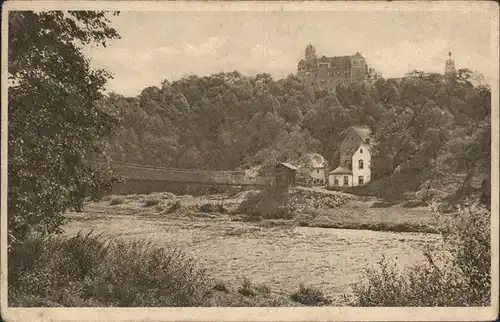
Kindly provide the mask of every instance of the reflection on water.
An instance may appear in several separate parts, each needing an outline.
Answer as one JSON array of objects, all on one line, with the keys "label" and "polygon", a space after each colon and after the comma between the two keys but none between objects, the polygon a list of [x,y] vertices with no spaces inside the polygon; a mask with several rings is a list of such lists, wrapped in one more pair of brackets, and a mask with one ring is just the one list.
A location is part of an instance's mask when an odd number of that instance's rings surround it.
[{"label": "reflection on water", "polygon": [[327,294],[334,295],[349,292],[349,285],[362,277],[366,266],[375,264],[383,255],[397,261],[401,266],[419,262],[424,259],[420,251],[425,244],[439,241],[439,235],[415,233],[398,233],[302,227],[288,228],[264,228],[240,222],[209,220],[187,220],[130,216],[94,216],[92,220],[69,220],[66,231],[70,234],[82,229],[87,230],[104,231],[108,234],[126,239],[147,239],[163,246],[175,246],[184,250],[200,264],[213,277],[222,279],[232,284],[239,283],[244,276],[256,283],[266,283],[273,291],[289,293],[299,287],[300,283],[319,287]]}]

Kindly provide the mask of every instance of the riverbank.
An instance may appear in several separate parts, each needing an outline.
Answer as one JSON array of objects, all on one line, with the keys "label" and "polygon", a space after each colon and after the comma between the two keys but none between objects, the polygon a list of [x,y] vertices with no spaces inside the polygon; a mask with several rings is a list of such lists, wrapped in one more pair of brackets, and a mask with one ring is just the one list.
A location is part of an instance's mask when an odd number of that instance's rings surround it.
[{"label": "riverbank", "polygon": [[[194,259],[199,267],[204,268],[209,276],[221,281],[231,291],[230,295],[217,293],[223,302],[233,297],[241,298],[238,290],[247,278],[254,285],[266,285],[270,290],[272,298],[285,299],[286,305],[295,305],[289,296],[298,290],[301,284],[318,289],[335,305],[344,305],[342,294],[351,294],[350,285],[363,277],[365,268],[375,264],[383,256],[397,259],[398,264],[405,266],[424,261],[421,251],[425,245],[441,240],[438,234],[402,233],[362,230],[328,229],[301,226],[298,218],[290,220],[263,220],[259,222],[243,222],[244,216],[234,213],[239,204],[254,192],[249,191],[232,196],[214,195],[201,197],[177,196],[166,193],[143,196],[111,196],[100,202],[86,204],[82,213],[67,213],[68,221],[64,228],[66,237],[73,236],[80,231],[102,233],[107,236],[128,242],[149,241],[158,246],[178,248]],[[370,208],[367,200],[356,200],[335,209],[323,209],[311,222],[319,225],[328,218],[338,218],[346,222],[354,219],[354,209],[364,221],[380,219],[387,220],[394,214],[386,209]],[[415,212],[404,220],[415,220],[419,213]]]}]

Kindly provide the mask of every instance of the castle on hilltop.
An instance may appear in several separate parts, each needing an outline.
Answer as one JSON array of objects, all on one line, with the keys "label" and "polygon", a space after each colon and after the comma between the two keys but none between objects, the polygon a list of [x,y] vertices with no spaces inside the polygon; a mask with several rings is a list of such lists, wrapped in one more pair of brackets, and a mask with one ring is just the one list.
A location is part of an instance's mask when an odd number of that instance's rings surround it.
[{"label": "castle on hilltop", "polygon": [[368,67],[364,58],[359,52],[350,56],[340,56],[330,57],[322,56],[318,58],[315,47],[310,44],[305,48],[305,57],[298,62],[297,76],[308,84],[314,86],[325,89],[334,89],[338,84],[343,82],[364,81],[368,73]]}]

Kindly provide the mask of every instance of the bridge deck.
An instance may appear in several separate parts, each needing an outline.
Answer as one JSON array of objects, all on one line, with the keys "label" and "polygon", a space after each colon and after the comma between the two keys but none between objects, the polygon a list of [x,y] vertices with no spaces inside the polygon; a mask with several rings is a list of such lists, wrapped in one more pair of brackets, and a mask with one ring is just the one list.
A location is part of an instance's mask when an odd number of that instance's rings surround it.
[{"label": "bridge deck", "polygon": [[[208,184],[217,185],[252,186],[271,186],[274,182],[274,177],[263,177],[265,176],[250,177],[246,176],[243,171],[219,171],[186,169],[166,168],[129,164],[117,162],[108,163],[114,171],[130,179],[139,180],[148,180],[178,183]],[[109,165],[105,162],[95,161],[91,163],[102,165]]]}]

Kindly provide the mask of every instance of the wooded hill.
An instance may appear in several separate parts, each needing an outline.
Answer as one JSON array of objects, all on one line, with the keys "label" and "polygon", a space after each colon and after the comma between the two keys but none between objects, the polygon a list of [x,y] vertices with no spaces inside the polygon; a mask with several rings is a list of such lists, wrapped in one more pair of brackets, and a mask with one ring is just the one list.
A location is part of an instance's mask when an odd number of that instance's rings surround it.
[{"label": "wooded hill", "polygon": [[208,77],[190,76],[171,83],[164,81],[161,87],[147,87],[138,97],[128,98],[112,93],[105,98],[104,103],[108,108],[117,109],[122,117],[122,123],[118,138],[110,144],[109,155],[113,160],[159,166],[221,170],[270,165],[280,161],[295,162],[306,153],[317,152],[325,157],[332,169],[338,164],[338,151],[346,129],[352,125],[369,125],[376,136],[372,146],[376,158],[373,163],[373,178],[392,178],[394,189],[385,194],[402,196],[404,192],[420,192],[425,188],[427,197],[438,194],[451,194],[441,185],[452,180],[452,190],[457,190],[462,183],[472,184],[479,173],[489,175],[490,159],[490,119],[491,107],[490,90],[488,86],[472,84],[473,73],[466,69],[457,71],[455,79],[445,83],[442,76],[415,71],[398,80],[378,79],[369,83],[354,83],[337,86],[335,91],[318,90],[304,84],[293,75],[276,81],[269,74],[260,74],[253,77],[244,76],[237,72],[216,74]]}]

